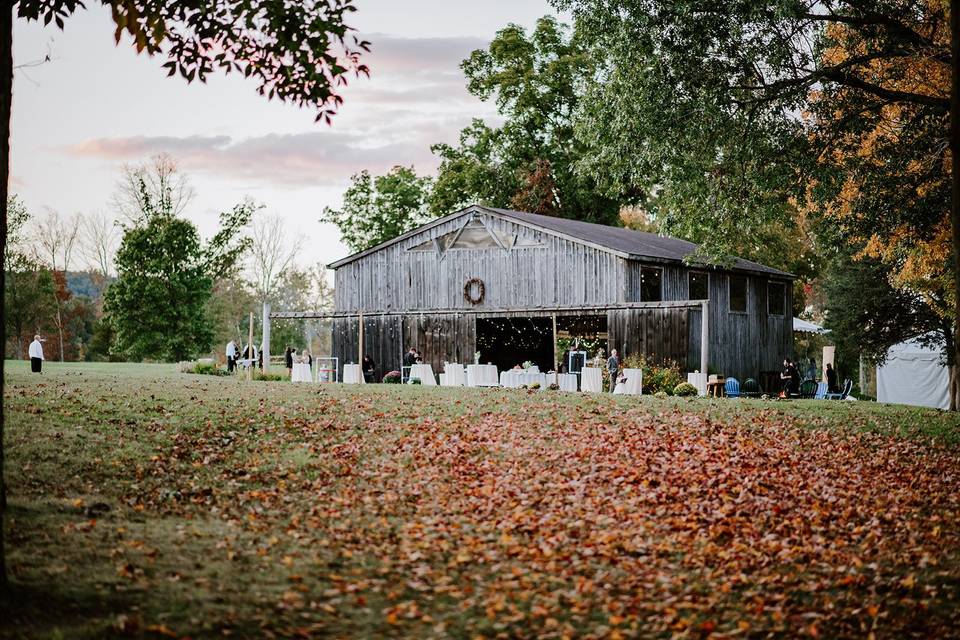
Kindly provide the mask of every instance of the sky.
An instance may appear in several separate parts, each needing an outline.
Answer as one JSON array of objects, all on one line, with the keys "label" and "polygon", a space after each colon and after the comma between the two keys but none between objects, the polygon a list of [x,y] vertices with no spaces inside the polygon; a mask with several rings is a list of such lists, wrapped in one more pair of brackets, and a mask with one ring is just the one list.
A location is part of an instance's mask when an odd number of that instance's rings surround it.
[{"label": "sky", "polygon": [[[109,201],[123,165],[139,163],[160,152],[169,153],[188,176],[197,194],[186,213],[206,237],[215,232],[219,213],[249,197],[266,205],[265,214],[282,216],[289,234],[303,239],[300,266],[331,262],[349,254],[335,227],[317,221],[324,206],[338,207],[351,175],[363,169],[380,174],[395,165],[412,165],[421,173],[434,173],[438,164],[428,148],[435,142],[455,143],[459,132],[474,116],[496,121],[495,106],[468,95],[459,64],[472,50],[485,47],[499,29],[512,22],[529,28],[544,14],[556,14],[545,0],[358,0],[350,24],[373,45],[364,62],[372,69],[370,78],[354,78],[342,92],[344,103],[331,126],[313,121],[316,112],[266,100],[255,92],[255,81],[215,75],[204,85],[166,77],[162,57],[138,56],[126,38],[116,47],[109,12],[93,1],[67,21],[64,31],[18,20],[14,35],[15,74],[11,146],[11,192],[19,195],[34,215],[50,208],[62,213],[109,211]],[[49,54],[52,61],[36,66],[29,65]]]}]

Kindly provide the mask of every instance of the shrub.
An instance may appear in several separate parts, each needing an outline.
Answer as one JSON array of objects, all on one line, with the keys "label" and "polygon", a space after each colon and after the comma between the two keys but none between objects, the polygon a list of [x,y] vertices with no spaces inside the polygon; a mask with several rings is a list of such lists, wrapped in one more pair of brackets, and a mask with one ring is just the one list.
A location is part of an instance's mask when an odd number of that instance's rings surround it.
[{"label": "shrub", "polygon": [[556,383],[550,383],[548,387],[549,390],[556,391],[560,389],[560,386]]},{"label": "shrub", "polygon": [[383,377],[382,382],[389,384],[397,384],[401,383],[402,377],[400,371],[390,371]]},{"label": "shrub", "polygon": [[254,380],[263,381],[282,381],[289,380],[285,374],[275,373],[265,373],[259,370],[254,372]]},{"label": "shrub", "polygon": [[677,396],[684,397],[696,396],[698,393],[697,389],[691,384],[686,382],[682,382],[676,386],[673,390],[673,395]]},{"label": "shrub", "polygon": [[656,362],[641,356],[632,355],[624,358],[621,367],[626,368],[640,368],[643,373],[643,393],[653,395],[660,391],[670,395],[678,385],[684,381],[679,365],[671,361]]},{"label": "shrub", "polygon": [[539,390],[541,387],[542,386],[538,383],[533,383],[530,387],[530,389]]},{"label": "shrub", "polygon": [[654,394],[654,397],[662,399],[665,398],[669,397],[667,393],[666,392],[661,390],[662,391],[658,391]]},{"label": "shrub", "polygon": [[225,376],[231,375],[227,370],[219,367],[215,364],[210,362],[200,362],[185,370],[189,373],[204,375]]},{"label": "shrub", "polygon": [[417,378],[411,378],[409,382],[413,385],[421,385],[422,383],[421,379]]}]

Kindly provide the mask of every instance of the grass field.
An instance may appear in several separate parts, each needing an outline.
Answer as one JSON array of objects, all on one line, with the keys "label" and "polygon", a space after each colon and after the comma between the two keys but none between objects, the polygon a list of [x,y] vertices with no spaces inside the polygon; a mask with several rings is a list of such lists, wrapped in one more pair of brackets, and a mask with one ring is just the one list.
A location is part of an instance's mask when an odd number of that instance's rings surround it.
[{"label": "grass field", "polygon": [[50,365],[43,376],[30,375],[23,363],[8,363],[4,401],[9,502],[6,535],[14,592],[0,604],[0,635],[7,637],[549,637],[918,637],[960,637],[960,417],[949,413],[864,403],[632,398],[521,391],[440,389],[378,385],[355,387],[256,382],[181,374],[166,365]]}]

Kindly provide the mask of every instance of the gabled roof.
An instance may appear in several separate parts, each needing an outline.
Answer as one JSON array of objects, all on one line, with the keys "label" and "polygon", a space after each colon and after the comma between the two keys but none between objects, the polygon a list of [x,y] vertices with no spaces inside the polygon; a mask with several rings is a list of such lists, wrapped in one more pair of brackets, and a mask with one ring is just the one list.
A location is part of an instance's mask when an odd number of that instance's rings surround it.
[{"label": "gabled roof", "polygon": [[[474,205],[467,208],[431,222],[369,249],[352,255],[330,264],[329,267],[334,269],[466,213],[471,212],[487,213],[573,240],[632,259],[642,260],[646,259],[683,262],[698,250],[698,245],[687,241],[645,232],[569,219],[517,211]],[[793,278],[792,274],[736,257],[729,268],[733,270],[760,273],[788,278]]]}]

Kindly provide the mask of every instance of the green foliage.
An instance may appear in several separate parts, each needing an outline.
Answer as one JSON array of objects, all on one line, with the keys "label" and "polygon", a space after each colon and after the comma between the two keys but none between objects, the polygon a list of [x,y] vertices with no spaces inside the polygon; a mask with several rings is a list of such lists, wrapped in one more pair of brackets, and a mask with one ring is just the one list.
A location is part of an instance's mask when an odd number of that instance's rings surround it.
[{"label": "green foliage", "polygon": [[205,308],[211,294],[212,280],[206,269],[207,263],[196,227],[189,221],[166,215],[153,215],[144,226],[127,228],[116,257],[117,279],[108,290],[105,299],[105,310],[115,330],[116,348],[136,360],[146,358],[177,361],[188,360],[210,349],[213,334]]},{"label": "green foliage", "polygon": [[575,140],[573,120],[585,82],[595,73],[596,63],[577,29],[572,32],[551,17],[543,17],[529,35],[523,28],[512,24],[499,31],[487,50],[475,50],[461,66],[468,80],[468,91],[483,100],[494,99],[505,123],[495,130],[477,119],[461,133],[459,146],[436,145],[432,148],[442,161],[430,204],[434,215],[441,215],[474,202],[491,206],[516,208],[541,213],[610,224],[617,221],[620,193],[610,196],[598,193],[594,180],[576,171],[577,161],[587,150]]},{"label": "green foliage", "polygon": [[429,218],[426,205],[431,182],[430,178],[417,176],[413,167],[396,166],[385,175],[373,177],[366,170],[352,176],[351,185],[344,194],[342,207],[338,210],[326,206],[320,220],[338,226],[344,243],[354,252],[359,252],[393,238],[420,225]]},{"label": "green foliage", "polygon": [[383,377],[382,382],[389,384],[397,384],[401,383],[402,377],[401,372],[397,371],[390,371]]},{"label": "green foliage", "polygon": [[[237,72],[256,81],[258,94],[299,105],[318,108],[317,118],[329,121],[342,99],[335,91],[351,72],[366,74],[368,69],[358,61],[361,53],[369,50],[369,43],[354,36],[343,19],[355,9],[351,0],[332,2],[277,2],[269,0],[189,0],[174,2],[147,0],[102,0],[102,4],[109,6],[116,26],[115,38],[118,43],[125,31],[131,37],[138,52],[165,55],[168,61],[163,65],[171,76],[179,73],[188,83],[196,79],[204,83],[209,73],[218,70],[226,74]],[[65,19],[85,5],[79,0],[15,0],[17,15],[28,20],[42,20],[63,28]]]},{"label": "green foliage", "polygon": [[674,387],[673,392],[673,396],[684,397],[689,397],[696,396],[698,393],[697,389],[691,383],[683,382]]},{"label": "green foliage", "polygon": [[199,362],[187,372],[194,374],[220,376],[229,376],[233,375],[225,369],[211,362]]},{"label": "green foliage", "polygon": [[278,373],[265,373],[256,369],[253,376],[253,379],[258,381],[279,382],[287,381],[288,379],[286,375]]},{"label": "green foliage", "polygon": [[674,362],[654,362],[641,355],[631,355],[623,358],[621,368],[636,368],[641,369],[643,375],[642,388],[644,394],[655,394],[661,391],[668,395],[672,394],[677,386],[685,381],[681,372],[680,366]]}]

